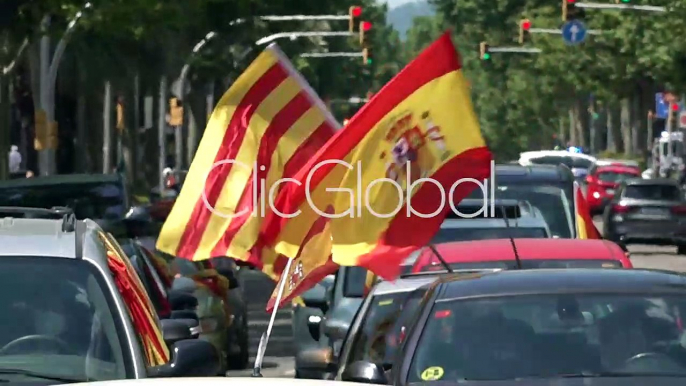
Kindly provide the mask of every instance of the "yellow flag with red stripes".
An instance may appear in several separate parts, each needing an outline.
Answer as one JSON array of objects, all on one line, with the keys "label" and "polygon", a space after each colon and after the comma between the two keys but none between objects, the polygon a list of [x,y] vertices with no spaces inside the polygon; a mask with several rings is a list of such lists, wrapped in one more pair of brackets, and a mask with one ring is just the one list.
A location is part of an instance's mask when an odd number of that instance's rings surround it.
[{"label": "yellow flag with red stripes", "polygon": [[275,253],[263,258],[261,248],[255,247],[264,213],[271,197],[275,197],[284,186],[283,179],[292,177],[341,126],[328,111],[323,102],[275,44],[271,45],[257,57],[222,97],[211,116],[179,196],[159,235],[157,248],[168,254],[195,261],[224,256],[252,263],[259,268],[274,263]]}]

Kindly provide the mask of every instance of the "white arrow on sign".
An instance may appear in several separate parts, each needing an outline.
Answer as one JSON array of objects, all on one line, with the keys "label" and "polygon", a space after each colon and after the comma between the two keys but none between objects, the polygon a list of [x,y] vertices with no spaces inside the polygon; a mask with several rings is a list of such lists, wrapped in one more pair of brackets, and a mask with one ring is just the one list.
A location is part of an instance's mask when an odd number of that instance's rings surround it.
[{"label": "white arrow on sign", "polygon": [[576,38],[578,33],[580,32],[579,27],[575,24],[573,24],[570,28],[571,36],[571,40],[572,42],[576,42],[577,38]]}]

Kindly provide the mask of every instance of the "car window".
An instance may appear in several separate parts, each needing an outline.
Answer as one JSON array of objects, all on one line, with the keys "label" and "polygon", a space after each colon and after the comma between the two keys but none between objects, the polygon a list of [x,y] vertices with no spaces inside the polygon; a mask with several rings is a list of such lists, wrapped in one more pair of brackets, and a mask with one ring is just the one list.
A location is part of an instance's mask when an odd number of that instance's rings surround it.
[{"label": "car window", "polygon": [[[629,375],[642,373],[678,375],[686,378],[686,362],[682,359],[684,349],[680,343],[682,324],[681,315],[686,315],[686,302],[683,295],[604,294],[582,293],[557,293],[551,294],[494,297],[474,299],[440,301],[435,304],[423,329],[410,364],[408,383],[439,379],[443,382],[457,382],[461,379],[480,380],[508,380],[531,377],[554,377],[558,375],[611,372]],[[640,355],[657,351],[661,353],[642,359]]]},{"label": "car window", "polygon": [[572,167],[575,168],[589,169],[593,165],[593,161],[583,158],[572,157]]},{"label": "car window", "polygon": [[86,381],[123,379],[133,377],[131,353],[123,348],[128,346],[126,342],[123,321],[116,308],[115,302],[100,271],[92,264],[84,260],[41,257],[24,257],[3,256],[0,260],[0,325],[0,374],[10,382],[22,382],[9,373],[13,370],[31,371],[43,375]]},{"label": "car window", "polygon": [[129,312],[129,316],[136,330],[139,341],[148,366],[157,366],[167,363],[170,357],[168,348],[162,337],[161,325],[152,303],[147,294],[143,285],[134,268],[124,252],[112,236],[100,233],[100,237],[107,250],[108,264],[123,299]]},{"label": "car window", "polygon": [[364,297],[366,292],[368,275],[367,276],[368,271],[361,267],[346,267],[346,272],[345,276],[344,289],[343,289],[345,297]]},{"label": "car window", "polygon": [[543,156],[541,157],[531,158],[530,161],[532,164],[545,165],[556,165],[563,164],[571,167],[572,162],[569,157],[555,156]]},{"label": "car window", "polygon": [[368,361],[374,363],[381,363],[384,359],[386,355],[386,336],[391,330],[395,321],[400,313],[401,307],[405,299],[409,296],[410,292],[405,292],[401,293],[389,294],[375,296],[371,301],[369,308],[364,316],[360,329],[355,337],[351,347],[351,354],[349,357],[349,363],[362,360]]},{"label": "car window", "polygon": [[404,340],[413,321],[417,315],[421,301],[427,290],[423,288],[412,292],[402,304],[400,308],[400,312],[398,317],[394,323],[392,328],[386,336],[386,345],[384,361],[386,363],[393,363],[398,349]]},{"label": "car window", "polygon": [[548,236],[545,228],[509,228],[504,227],[500,228],[441,228],[434,236],[432,243],[436,244],[445,242],[460,241],[485,240],[492,239],[517,238],[547,238]]},{"label": "car window", "polygon": [[60,184],[22,187],[18,188],[0,188],[0,206],[18,206],[47,208],[57,206],[64,206],[72,208],[76,217],[80,219],[121,219],[125,214],[125,193],[120,185],[113,183],[80,183],[76,184]]},{"label": "car window", "polygon": [[680,190],[677,186],[673,185],[643,184],[639,184],[635,185],[627,185],[622,196],[625,198],[652,200],[667,200],[678,201],[682,199],[682,196]]},{"label": "car window", "polygon": [[[524,201],[528,201],[532,206],[539,210],[547,224],[553,236],[557,236],[561,238],[572,238],[575,232],[574,227],[574,221],[573,186],[570,182],[550,183],[532,182],[524,180],[510,183],[501,182],[497,182],[495,192],[495,199]],[[476,189],[466,198],[483,199],[483,193],[481,189]],[[487,191],[487,197],[490,197],[490,192]]]},{"label": "car window", "polygon": [[191,276],[199,272],[200,270],[196,263],[186,259],[180,258],[175,258],[172,262],[172,268],[177,272],[184,276]]},{"label": "car window", "polygon": [[605,171],[597,174],[599,180],[605,182],[615,183],[619,183],[625,180],[637,178],[641,176],[635,173],[625,172],[619,172]]}]

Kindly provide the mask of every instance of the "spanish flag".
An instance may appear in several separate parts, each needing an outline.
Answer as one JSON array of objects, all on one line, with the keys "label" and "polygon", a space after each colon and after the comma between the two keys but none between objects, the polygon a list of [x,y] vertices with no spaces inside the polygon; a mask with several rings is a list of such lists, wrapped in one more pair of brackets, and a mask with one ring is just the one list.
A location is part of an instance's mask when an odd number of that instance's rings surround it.
[{"label": "spanish flag", "polygon": [[[392,279],[399,274],[400,264],[411,252],[427,244],[438,230],[448,211],[475,188],[476,184],[467,179],[486,179],[489,175],[492,157],[481,134],[462,71],[459,57],[447,32],[424,51],[381,90],[312,158],[294,178],[298,182],[289,184],[282,189],[274,206],[279,212],[269,212],[262,230],[263,241],[274,248],[276,252],[292,258],[297,256],[309,230],[320,216],[329,216],[333,236],[332,253],[333,261],[342,266],[362,266],[385,279]],[[333,207],[335,215],[327,215],[322,211],[329,206]]]},{"label": "spanish flag", "polygon": [[590,214],[590,210],[581,188],[577,182],[574,183],[575,195],[575,206],[577,230],[577,238],[582,239],[600,239],[602,238],[594,223]]},{"label": "spanish flag", "polygon": [[340,126],[330,114],[321,100],[275,44],[263,51],[221,98],[210,119],[182,189],[162,229],[157,244],[158,249],[168,254],[195,261],[224,256],[251,263],[260,268],[264,268],[260,251],[253,252],[270,195],[276,196],[285,185],[282,179],[292,177],[331,137]]}]

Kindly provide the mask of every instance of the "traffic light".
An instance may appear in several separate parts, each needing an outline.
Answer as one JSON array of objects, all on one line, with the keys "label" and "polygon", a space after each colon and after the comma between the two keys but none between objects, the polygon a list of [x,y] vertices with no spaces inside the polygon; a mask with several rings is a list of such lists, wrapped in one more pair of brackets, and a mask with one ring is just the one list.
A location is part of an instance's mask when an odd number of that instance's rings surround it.
[{"label": "traffic light", "polygon": [[363,64],[366,65],[371,65],[372,63],[372,59],[370,51],[371,50],[367,47],[366,47],[362,50],[362,54]]},{"label": "traffic light", "polygon": [[357,18],[359,18],[362,14],[362,7],[358,6],[351,6],[349,9],[349,31],[351,34],[354,33],[355,22]]},{"label": "traffic light", "polygon": [[577,0],[562,0],[562,21],[580,20],[585,18],[585,12],[583,8],[577,7]]},{"label": "traffic light", "polygon": [[531,21],[528,19],[521,19],[520,22],[519,44],[523,44],[527,41],[529,40],[530,35]]},{"label": "traffic light", "polygon": [[372,27],[372,26],[371,22],[365,21],[361,21],[360,24],[359,36],[360,40],[360,44],[364,46],[366,42],[366,32],[370,31]]},{"label": "traffic light", "polygon": [[490,48],[487,42],[481,42],[480,45],[480,59],[486,61],[490,60],[491,58]]}]

